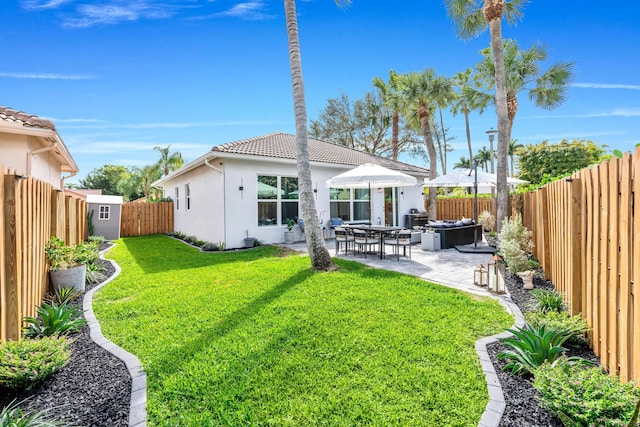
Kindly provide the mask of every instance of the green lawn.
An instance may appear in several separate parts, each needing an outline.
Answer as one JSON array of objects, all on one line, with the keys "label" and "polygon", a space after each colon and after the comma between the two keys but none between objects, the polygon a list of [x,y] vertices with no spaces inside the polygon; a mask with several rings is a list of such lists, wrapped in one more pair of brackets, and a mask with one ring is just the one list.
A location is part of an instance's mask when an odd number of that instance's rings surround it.
[{"label": "green lawn", "polygon": [[148,376],[148,417],[150,426],[344,426],[365,425],[476,426],[488,400],[485,381],[473,345],[479,337],[496,334],[511,326],[513,319],[496,301],[470,295],[401,274],[368,268],[355,262],[338,259],[339,272],[313,273],[307,256],[284,256],[277,247],[262,247],[245,252],[203,253],[165,236],[120,239],[109,255],[123,268],[120,276],[95,295],[94,308],[105,336],[139,357]]}]

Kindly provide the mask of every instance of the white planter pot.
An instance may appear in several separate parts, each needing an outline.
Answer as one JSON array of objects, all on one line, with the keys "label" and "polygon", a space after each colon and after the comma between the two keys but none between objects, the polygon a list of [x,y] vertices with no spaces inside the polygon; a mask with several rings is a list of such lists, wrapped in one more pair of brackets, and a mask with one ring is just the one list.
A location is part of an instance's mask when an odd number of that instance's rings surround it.
[{"label": "white planter pot", "polygon": [[85,292],[86,269],[86,265],[80,265],[80,266],[62,270],[52,271],[50,273],[51,281],[55,291],[63,287],[72,287],[81,292]]},{"label": "white planter pot", "polygon": [[523,289],[533,289],[534,287],[533,280],[534,276],[534,272],[530,270],[528,271],[522,272],[518,272],[517,274],[523,281]]},{"label": "white planter pot", "polygon": [[286,231],[284,232],[285,242],[286,244],[290,244],[294,243],[294,232],[292,231]]}]

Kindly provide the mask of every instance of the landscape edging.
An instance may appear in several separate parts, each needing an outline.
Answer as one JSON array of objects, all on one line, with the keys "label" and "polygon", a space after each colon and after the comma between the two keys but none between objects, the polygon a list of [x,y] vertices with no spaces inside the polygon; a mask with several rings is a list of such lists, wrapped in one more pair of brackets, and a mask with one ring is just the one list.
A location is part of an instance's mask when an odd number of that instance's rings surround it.
[{"label": "landscape edging", "polygon": [[[476,351],[479,357],[482,369],[485,375],[489,396],[489,400],[478,424],[478,427],[497,427],[500,422],[506,406],[504,396],[501,385],[490,357],[487,351],[487,345],[497,342],[499,338],[505,338],[513,335],[506,331],[499,334],[482,338],[476,341],[475,346]],[[524,317],[520,309],[511,299],[508,295],[496,295],[495,298],[513,315],[515,320],[513,326],[523,327],[525,322]]]},{"label": "landscape edging", "polygon": [[[146,375],[137,357],[121,348],[109,340],[102,334],[100,325],[92,309],[93,296],[94,292],[98,290],[116,278],[122,270],[114,260],[105,260],[111,263],[115,269],[115,273],[102,283],[89,291],[84,296],[83,303],[84,315],[90,329],[90,337],[95,343],[116,357],[124,362],[132,380],[131,385],[130,407],[128,427],[146,427]],[[112,246],[100,252],[100,258],[104,260],[103,255],[115,245],[112,242]]]}]

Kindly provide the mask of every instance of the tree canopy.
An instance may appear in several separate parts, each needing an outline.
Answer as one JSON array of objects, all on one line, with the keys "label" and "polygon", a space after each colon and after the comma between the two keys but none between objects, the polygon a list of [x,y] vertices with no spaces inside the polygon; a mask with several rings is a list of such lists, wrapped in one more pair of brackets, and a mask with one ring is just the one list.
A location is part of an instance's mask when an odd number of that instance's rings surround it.
[{"label": "tree canopy", "polygon": [[[310,120],[310,135],[316,138],[339,144],[354,149],[385,157],[393,157],[394,147],[392,140],[392,128],[393,112],[387,105],[379,92],[367,92],[364,97],[353,100],[347,95],[343,93],[338,97],[329,99],[326,106],[320,113],[317,120]],[[398,138],[398,152],[409,152],[420,155],[422,147],[417,146],[420,140],[420,135],[401,122]]]},{"label": "tree canopy", "polygon": [[540,184],[545,176],[556,177],[562,176],[601,161],[605,153],[605,149],[588,140],[577,140],[569,141],[565,139],[556,144],[550,143],[546,140],[536,145],[527,145],[518,149],[520,172],[519,177],[533,184]]}]

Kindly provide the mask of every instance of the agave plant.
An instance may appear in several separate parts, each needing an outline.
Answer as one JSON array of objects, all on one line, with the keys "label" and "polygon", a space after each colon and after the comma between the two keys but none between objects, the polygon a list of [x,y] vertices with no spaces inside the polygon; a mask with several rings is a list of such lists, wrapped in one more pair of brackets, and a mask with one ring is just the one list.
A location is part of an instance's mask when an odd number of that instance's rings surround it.
[{"label": "agave plant", "polygon": [[543,289],[533,289],[530,294],[533,300],[531,307],[534,311],[542,311],[543,313],[554,312],[560,313],[566,310],[562,295],[554,291],[550,291]]},{"label": "agave plant", "polygon": [[68,305],[72,303],[72,301],[81,296],[82,292],[79,291],[72,287],[61,287],[55,290],[55,294],[49,297],[48,296],[48,301],[53,304],[57,305],[61,305],[65,304]]},{"label": "agave plant", "polygon": [[15,399],[6,407],[0,411],[0,427],[51,427],[64,426],[64,423],[57,421],[51,421],[45,418],[46,410],[31,414],[26,413],[18,407],[19,403],[15,403]]},{"label": "agave plant", "polygon": [[80,308],[76,306],[69,306],[66,304],[57,304],[44,302],[42,305],[37,307],[38,318],[28,317],[24,318],[27,325],[25,329],[24,336],[29,338],[45,336],[54,336],[64,335],[78,331],[87,324],[86,320],[82,317],[82,312]]},{"label": "agave plant", "polygon": [[[503,370],[511,370],[511,373],[516,374],[532,373],[534,369],[546,362],[553,363],[568,349],[562,346],[567,339],[571,336],[571,332],[563,329],[549,329],[544,325],[534,328],[527,324],[523,328],[507,329],[515,336],[500,339],[501,342],[512,349],[501,352],[497,357],[501,359],[509,359],[509,361]],[[573,362],[582,359],[575,357],[567,359]]]}]

